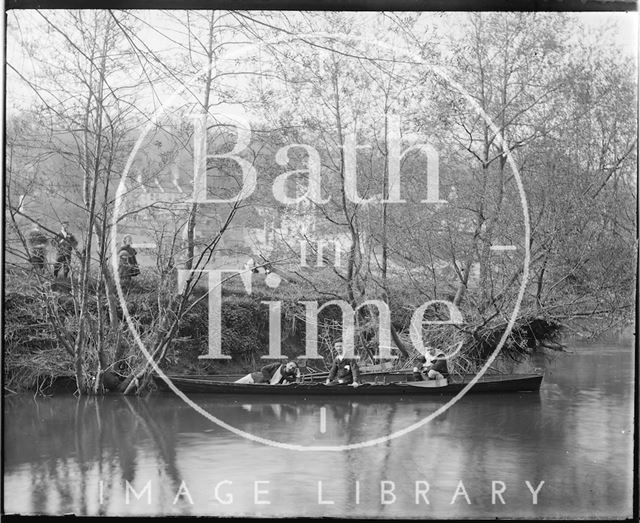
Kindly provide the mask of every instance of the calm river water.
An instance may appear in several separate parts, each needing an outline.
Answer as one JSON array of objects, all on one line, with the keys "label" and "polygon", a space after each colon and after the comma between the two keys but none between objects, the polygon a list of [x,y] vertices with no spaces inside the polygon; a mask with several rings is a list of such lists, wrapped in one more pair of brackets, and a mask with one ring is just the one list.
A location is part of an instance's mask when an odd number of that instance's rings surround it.
[{"label": "calm river water", "polygon": [[[470,517],[630,517],[632,509],[633,403],[633,340],[621,339],[595,344],[571,344],[575,354],[562,355],[551,361],[535,360],[546,371],[540,394],[468,395],[427,425],[397,439],[371,447],[343,452],[296,452],[249,441],[215,425],[172,395],[155,395],[144,399],[119,397],[81,398],[66,396],[35,400],[30,394],[5,397],[4,426],[4,513],[116,515],[259,515],[439,518]],[[344,445],[392,433],[423,418],[441,406],[443,399],[324,399],[305,400],[194,395],[200,406],[237,428],[275,441],[306,445]]]}]

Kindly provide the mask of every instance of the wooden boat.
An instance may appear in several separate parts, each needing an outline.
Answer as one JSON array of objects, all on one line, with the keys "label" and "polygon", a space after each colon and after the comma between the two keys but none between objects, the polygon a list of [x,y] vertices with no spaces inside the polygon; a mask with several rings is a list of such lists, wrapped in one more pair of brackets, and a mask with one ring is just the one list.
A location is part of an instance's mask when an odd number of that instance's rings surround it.
[{"label": "wooden boat", "polygon": [[[388,372],[383,374],[361,375],[362,384],[357,387],[343,385],[329,386],[324,384],[319,374],[308,376],[303,382],[284,385],[256,384],[236,384],[233,379],[241,376],[169,376],[176,387],[182,391],[189,393],[279,395],[293,395],[301,397],[321,395],[338,396],[360,396],[383,395],[405,396],[428,395],[445,395],[458,393],[473,379],[473,375],[451,378],[443,382],[423,381],[412,381],[412,374],[407,372]],[[476,393],[538,392],[543,378],[543,374],[521,374],[519,375],[484,375],[468,392]],[[160,390],[170,390],[162,378],[155,376],[154,378]]]}]

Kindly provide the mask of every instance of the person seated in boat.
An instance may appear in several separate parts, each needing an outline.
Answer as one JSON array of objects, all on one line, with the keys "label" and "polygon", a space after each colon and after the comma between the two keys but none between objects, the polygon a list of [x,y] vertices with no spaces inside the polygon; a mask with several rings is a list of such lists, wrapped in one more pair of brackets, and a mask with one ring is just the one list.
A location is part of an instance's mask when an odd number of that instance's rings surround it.
[{"label": "person seated in boat", "polygon": [[418,365],[414,367],[413,372],[415,381],[421,381],[425,379],[438,380],[448,378],[449,375],[446,357],[443,351],[434,349],[433,347],[428,347],[425,356],[418,357]]},{"label": "person seated in boat", "polygon": [[300,376],[300,372],[297,364],[294,360],[284,363],[277,362],[269,364],[263,367],[258,371],[250,373],[236,381],[235,383],[248,384],[269,384],[273,385],[282,384],[286,384],[296,382]]},{"label": "person seated in boat", "polygon": [[429,346],[427,346],[424,354],[417,357],[415,361],[415,365],[413,368],[413,376],[415,381],[422,381],[427,372],[427,368],[428,368],[430,364],[432,359],[431,352],[432,348]]},{"label": "person seated in boat", "polygon": [[447,362],[445,353],[441,350],[431,347],[428,354],[431,356],[431,360],[425,369],[427,378],[429,379],[438,380],[448,378],[449,375]]},{"label": "person seated in boat", "polygon": [[423,381],[424,377],[423,376],[423,372],[428,365],[425,355],[421,355],[416,358],[414,367],[413,368],[413,375],[414,381]]},{"label": "person seated in boat", "polygon": [[356,359],[347,357],[342,342],[337,342],[334,346],[338,355],[334,361],[325,384],[330,385],[351,385],[356,387],[360,385],[360,379],[359,368]]}]

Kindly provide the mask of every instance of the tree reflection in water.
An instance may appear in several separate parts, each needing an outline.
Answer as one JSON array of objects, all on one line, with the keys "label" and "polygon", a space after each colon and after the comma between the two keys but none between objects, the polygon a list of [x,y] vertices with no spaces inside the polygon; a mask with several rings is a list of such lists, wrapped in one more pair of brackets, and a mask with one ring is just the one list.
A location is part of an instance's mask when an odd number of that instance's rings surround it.
[{"label": "tree reflection in water", "polygon": [[157,471],[165,474],[169,480],[158,484],[172,494],[171,501],[181,482],[176,456],[176,424],[171,415],[161,421],[169,426],[161,427],[152,414],[146,400],[116,396],[110,397],[64,397],[37,399],[21,395],[7,398],[7,404],[11,411],[11,423],[5,427],[7,441],[5,466],[8,472],[27,463],[30,494],[29,513],[72,513],[105,515],[109,512],[111,497],[121,498],[125,482],[134,483],[138,472],[139,455],[147,440],[156,454]]},{"label": "tree reflection in water", "polygon": [[[340,516],[346,514],[379,517],[539,517],[623,514],[631,505],[632,470],[628,459],[632,452],[632,354],[629,350],[604,353],[601,346],[596,351],[562,359],[549,366],[540,394],[470,395],[425,426],[398,439],[348,453],[295,453],[250,442],[210,422],[173,395],[158,395],[147,398],[61,396],[35,400],[28,394],[5,398],[5,510],[9,512],[61,514],[67,512],[92,515],[151,514]],[[440,399],[357,398],[353,399],[229,396],[197,396],[198,405],[237,428],[278,441],[306,445],[348,445],[394,432],[422,419],[443,404]],[[257,507],[253,504],[253,480],[271,480],[273,505]],[[148,480],[152,483],[152,505],[147,505],[145,498],[127,507],[123,498],[126,480],[140,493]],[[491,483],[493,479],[506,482],[508,506],[500,507],[491,503]],[[430,485],[428,511],[414,502],[413,483],[425,479]],[[399,502],[387,505],[380,504],[380,481],[395,481]],[[222,505],[212,496],[217,480],[234,482],[223,490],[234,495],[234,505]],[[540,504],[534,505],[523,481],[546,481]],[[463,480],[473,504],[450,502],[458,480]],[[183,479],[194,497],[194,504],[173,501]],[[317,505],[317,482],[323,482],[323,495],[335,501],[335,505]],[[326,419],[325,431],[320,430],[322,408]],[[102,505],[99,501],[99,481],[102,481]]]}]

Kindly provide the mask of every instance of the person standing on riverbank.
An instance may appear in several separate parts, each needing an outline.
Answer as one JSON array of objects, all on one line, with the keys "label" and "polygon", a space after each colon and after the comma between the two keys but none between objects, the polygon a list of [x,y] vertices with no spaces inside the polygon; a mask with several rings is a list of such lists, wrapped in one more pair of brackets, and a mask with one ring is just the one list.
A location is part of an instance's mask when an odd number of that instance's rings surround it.
[{"label": "person standing on riverbank", "polygon": [[63,278],[68,278],[71,265],[71,257],[72,251],[78,244],[77,240],[73,234],[68,231],[68,222],[63,221],[61,227],[61,231],[55,239],[57,247],[57,255],[54,267],[54,277],[57,277],[61,269],[62,271]]},{"label": "person standing on riverbank", "polygon": [[118,270],[120,278],[123,284],[128,285],[131,283],[131,278],[140,274],[140,270],[138,264],[136,256],[137,252],[132,246],[132,237],[130,234],[126,234],[123,238],[123,242],[118,254],[119,262]]},{"label": "person standing on riverbank", "polygon": [[38,225],[34,225],[30,231],[27,238],[27,242],[30,252],[30,262],[36,271],[41,272],[45,272],[47,259],[47,246],[48,240]]}]

